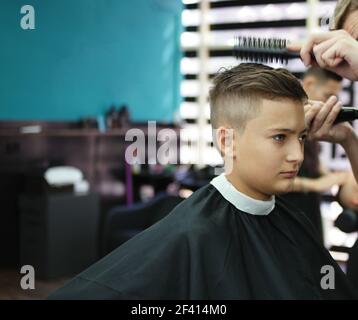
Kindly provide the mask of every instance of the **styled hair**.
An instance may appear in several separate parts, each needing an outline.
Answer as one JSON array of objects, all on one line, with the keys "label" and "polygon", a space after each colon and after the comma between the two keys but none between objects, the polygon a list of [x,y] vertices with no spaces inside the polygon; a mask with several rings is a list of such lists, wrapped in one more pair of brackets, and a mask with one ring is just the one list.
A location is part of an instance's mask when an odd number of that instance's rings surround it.
[{"label": "styled hair", "polygon": [[349,14],[356,10],[358,10],[358,0],[339,0],[336,5],[334,12],[333,21],[333,28],[337,30],[343,28],[344,23],[347,18]]},{"label": "styled hair", "polygon": [[335,73],[328,70],[317,67],[311,67],[304,73],[303,78],[305,78],[309,76],[313,76],[321,82],[325,82],[329,80],[333,80],[339,82],[340,82],[344,79],[343,78]]},{"label": "styled hair", "polygon": [[230,69],[225,69],[217,74],[213,80],[213,86],[209,92],[211,125],[215,129],[222,125],[229,125],[240,131],[244,130],[247,122],[256,116],[261,107],[262,99],[276,100],[289,99],[303,103],[307,102],[307,96],[299,81],[288,70],[281,68],[275,69],[265,65],[253,63],[242,63]]}]

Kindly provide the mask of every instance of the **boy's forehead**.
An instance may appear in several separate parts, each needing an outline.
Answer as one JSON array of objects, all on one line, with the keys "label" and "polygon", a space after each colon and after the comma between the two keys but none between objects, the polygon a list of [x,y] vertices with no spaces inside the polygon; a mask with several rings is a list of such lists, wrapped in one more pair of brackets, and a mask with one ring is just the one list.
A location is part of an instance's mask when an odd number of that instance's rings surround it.
[{"label": "boy's forehead", "polygon": [[303,104],[301,102],[288,99],[273,100],[263,99],[262,102],[261,111],[260,115],[263,117],[267,117],[279,114],[291,114],[295,112],[299,112],[304,110]]},{"label": "boy's forehead", "polygon": [[263,99],[262,104],[260,111],[257,115],[253,122],[254,123],[259,126],[263,129],[274,128],[288,128],[291,126],[304,125],[304,110],[302,102],[287,99],[277,100],[273,100]]}]

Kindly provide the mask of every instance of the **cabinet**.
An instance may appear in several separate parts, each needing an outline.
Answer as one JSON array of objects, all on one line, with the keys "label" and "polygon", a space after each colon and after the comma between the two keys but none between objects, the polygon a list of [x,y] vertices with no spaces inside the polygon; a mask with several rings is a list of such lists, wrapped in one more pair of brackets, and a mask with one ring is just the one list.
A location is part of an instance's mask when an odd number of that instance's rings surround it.
[{"label": "cabinet", "polygon": [[43,279],[50,279],[67,276],[71,276],[80,272],[98,260],[99,254],[99,199],[97,195],[93,194],[84,195],[60,194],[38,196],[28,195],[20,195],[19,206],[20,258],[20,265],[30,265],[34,266],[36,278]]}]

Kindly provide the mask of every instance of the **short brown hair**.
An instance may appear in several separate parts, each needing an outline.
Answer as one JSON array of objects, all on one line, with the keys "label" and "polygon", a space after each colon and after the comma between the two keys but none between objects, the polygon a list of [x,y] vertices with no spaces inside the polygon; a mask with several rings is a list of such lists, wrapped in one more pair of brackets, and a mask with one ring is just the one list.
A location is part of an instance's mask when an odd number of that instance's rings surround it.
[{"label": "short brown hair", "polygon": [[242,132],[245,128],[247,121],[256,116],[261,104],[262,99],[278,100],[284,98],[305,103],[307,100],[307,96],[299,81],[288,70],[281,68],[275,69],[261,64],[251,63],[243,63],[237,66],[218,73],[213,80],[213,85],[209,95],[210,101],[211,121],[213,129],[217,129],[221,125],[228,124]]},{"label": "short brown hair", "polygon": [[350,13],[356,10],[358,10],[358,0],[339,0],[336,5],[334,12],[334,24],[333,22],[334,27],[333,28],[337,30],[338,29],[342,29],[345,21]]}]

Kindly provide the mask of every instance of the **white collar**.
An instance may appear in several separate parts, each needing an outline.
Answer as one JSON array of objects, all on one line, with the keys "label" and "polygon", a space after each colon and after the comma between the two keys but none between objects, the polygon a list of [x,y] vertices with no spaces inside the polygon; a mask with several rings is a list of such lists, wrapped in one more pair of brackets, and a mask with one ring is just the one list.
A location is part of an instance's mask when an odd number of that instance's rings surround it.
[{"label": "white collar", "polygon": [[224,198],[232,204],[238,209],[247,213],[255,215],[267,215],[274,209],[275,205],[275,196],[272,196],[271,200],[265,201],[254,199],[240,192],[229,182],[224,173],[212,179],[210,183],[221,193]]}]

